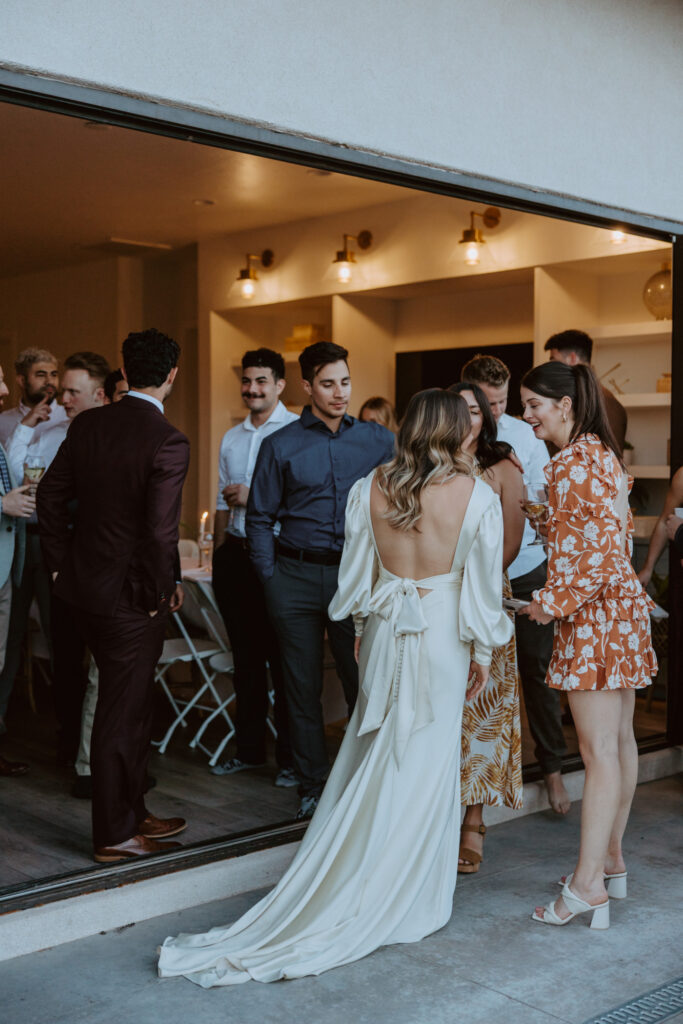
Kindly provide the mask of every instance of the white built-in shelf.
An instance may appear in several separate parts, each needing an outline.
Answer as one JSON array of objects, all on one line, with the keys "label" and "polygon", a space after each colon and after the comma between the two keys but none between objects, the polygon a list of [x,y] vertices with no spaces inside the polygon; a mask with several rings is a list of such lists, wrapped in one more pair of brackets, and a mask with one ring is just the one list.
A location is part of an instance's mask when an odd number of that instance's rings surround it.
[{"label": "white built-in shelf", "polygon": [[668,480],[670,476],[670,465],[634,465],[626,467],[628,473],[635,478],[646,479],[663,479]]},{"label": "white built-in shelf", "polygon": [[595,326],[588,332],[600,346],[635,343],[640,345],[649,341],[670,340],[673,323],[669,320],[655,321],[651,321]]},{"label": "white built-in shelf", "polygon": [[670,407],[671,403],[671,392],[650,392],[648,393],[627,393],[617,394],[616,396],[624,408],[654,408],[658,407],[663,408]]}]

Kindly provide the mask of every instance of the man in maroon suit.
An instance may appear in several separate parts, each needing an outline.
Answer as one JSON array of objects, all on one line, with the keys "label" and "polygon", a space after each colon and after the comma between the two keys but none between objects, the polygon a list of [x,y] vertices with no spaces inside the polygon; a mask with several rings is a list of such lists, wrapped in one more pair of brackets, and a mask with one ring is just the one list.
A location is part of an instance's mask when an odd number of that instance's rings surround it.
[{"label": "man in maroon suit", "polygon": [[[38,488],[37,503],[44,557],[55,582],[55,595],[74,607],[99,670],[99,692],[91,745],[94,857],[99,862],[115,862],[179,846],[157,841],[184,830],[184,818],[161,820],[147,812],[143,798],[151,736],[154,669],[162,650],[167,616],[183,603],[177,570],[177,545],[182,489],[189,462],[189,441],[163,417],[163,402],[172,389],[180,349],[176,342],[153,329],[129,335],[123,343],[123,361],[130,392],[120,403],[85,411],[73,420],[66,438]],[[77,508],[73,530],[68,528],[74,501]]]}]

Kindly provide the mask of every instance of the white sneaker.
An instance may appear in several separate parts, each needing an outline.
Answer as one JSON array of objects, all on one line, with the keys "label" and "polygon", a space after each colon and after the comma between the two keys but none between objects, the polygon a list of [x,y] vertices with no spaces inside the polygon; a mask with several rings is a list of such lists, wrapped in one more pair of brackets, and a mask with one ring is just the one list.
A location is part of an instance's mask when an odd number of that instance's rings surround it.
[{"label": "white sneaker", "polygon": [[220,764],[211,767],[210,770],[213,775],[219,776],[232,774],[246,770],[263,766],[264,762],[257,764],[247,763],[236,757],[233,757]]},{"label": "white sneaker", "polygon": [[298,780],[293,768],[287,767],[279,770],[276,776],[274,784],[276,786],[286,788],[292,788],[298,786]]}]

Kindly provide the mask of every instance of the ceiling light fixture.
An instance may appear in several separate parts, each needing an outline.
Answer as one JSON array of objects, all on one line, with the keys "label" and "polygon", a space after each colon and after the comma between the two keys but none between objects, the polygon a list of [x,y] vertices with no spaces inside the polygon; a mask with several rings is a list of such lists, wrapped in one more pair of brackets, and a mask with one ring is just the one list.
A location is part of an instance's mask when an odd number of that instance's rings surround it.
[{"label": "ceiling light fixture", "polygon": [[192,200],[194,206],[205,207],[209,207],[215,205],[215,201],[205,198],[196,198]]},{"label": "ceiling light fixture", "polygon": [[237,280],[240,284],[240,292],[243,299],[250,300],[254,296],[258,279],[258,275],[253,265],[254,262],[259,262],[262,267],[269,268],[272,264],[274,260],[274,255],[273,251],[269,249],[264,249],[260,256],[252,253],[246,253],[246,267],[240,270]]},{"label": "ceiling light fixture", "polygon": [[470,228],[464,229],[459,244],[465,245],[464,256],[465,263],[470,266],[478,265],[480,261],[480,246],[486,243],[482,230],[475,227],[474,222],[474,217],[481,217],[485,227],[489,229],[494,228],[500,223],[501,213],[499,209],[494,207],[489,207],[482,213],[475,211],[470,211]]},{"label": "ceiling light fixture", "polygon": [[337,281],[341,284],[349,284],[353,275],[353,266],[356,262],[354,252],[349,247],[351,242],[355,242],[360,250],[365,251],[371,246],[373,239],[372,233],[367,230],[362,230],[355,235],[344,233],[343,238],[343,249],[338,251],[335,258],[332,262],[336,270]]},{"label": "ceiling light fixture", "polygon": [[611,231],[610,240],[612,244],[617,245],[625,243],[627,239],[626,233],[620,229],[616,229]]}]

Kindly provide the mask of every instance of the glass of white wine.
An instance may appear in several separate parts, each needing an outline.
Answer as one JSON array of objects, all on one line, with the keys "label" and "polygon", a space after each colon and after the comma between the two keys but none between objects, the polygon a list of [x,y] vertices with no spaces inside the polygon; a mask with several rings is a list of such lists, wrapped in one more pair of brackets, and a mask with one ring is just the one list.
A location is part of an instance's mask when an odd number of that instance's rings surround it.
[{"label": "glass of white wine", "polygon": [[538,528],[546,521],[548,509],[548,490],[545,482],[532,482],[525,486],[525,495],[523,503],[523,508],[534,530],[536,535],[532,545],[543,545],[545,541]]},{"label": "glass of white wine", "polygon": [[44,457],[30,454],[25,456],[23,470],[24,468],[24,484],[30,486],[29,494],[35,496],[37,490],[38,484],[45,472],[46,467]]}]

